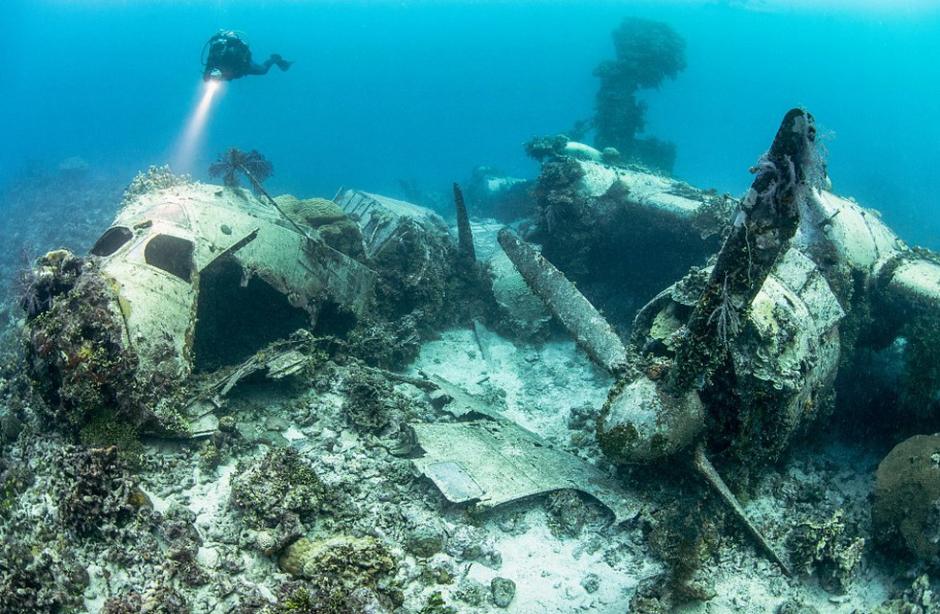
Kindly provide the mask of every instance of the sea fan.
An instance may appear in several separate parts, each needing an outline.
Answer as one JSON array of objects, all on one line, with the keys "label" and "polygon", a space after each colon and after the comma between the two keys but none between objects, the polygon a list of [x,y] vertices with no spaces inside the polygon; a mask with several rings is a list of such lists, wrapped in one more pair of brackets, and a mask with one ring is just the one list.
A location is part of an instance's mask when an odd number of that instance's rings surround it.
[{"label": "sea fan", "polygon": [[240,186],[239,173],[244,174],[249,180],[254,190],[258,191],[264,181],[273,174],[273,168],[271,164],[262,154],[255,150],[246,153],[236,148],[232,148],[219,156],[216,162],[212,163],[209,168],[209,174],[213,177],[221,177],[225,186],[234,188]]}]

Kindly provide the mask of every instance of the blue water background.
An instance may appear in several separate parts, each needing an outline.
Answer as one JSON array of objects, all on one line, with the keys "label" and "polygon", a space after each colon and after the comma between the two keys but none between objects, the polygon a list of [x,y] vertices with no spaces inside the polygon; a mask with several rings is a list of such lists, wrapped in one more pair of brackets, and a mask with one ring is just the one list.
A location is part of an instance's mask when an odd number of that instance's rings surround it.
[{"label": "blue water background", "polygon": [[271,191],[330,196],[342,185],[396,194],[401,179],[433,191],[468,177],[474,165],[487,164],[519,176],[534,177],[538,167],[524,156],[522,145],[531,136],[565,131],[575,120],[591,116],[597,82],[590,72],[598,62],[614,55],[610,32],[625,15],[666,20],[687,40],[687,70],[657,91],[643,93],[649,104],[648,133],[677,144],[676,175],[696,185],[740,194],[750,182],[747,169],[769,143],[786,109],[804,104],[826,130],[831,175],[836,190],[880,211],[906,240],[940,249],[940,2],[678,2],[194,2],[94,0],[6,0],[0,8],[0,182],[33,163],[52,165],[69,156],[81,156],[97,168],[131,177],[140,167],[167,162],[201,86],[199,54],[205,40],[220,27],[246,31],[258,61],[275,51],[297,62],[289,72],[232,82],[213,113],[193,174],[201,179],[215,154],[230,146],[260,149],[276,166]]}]

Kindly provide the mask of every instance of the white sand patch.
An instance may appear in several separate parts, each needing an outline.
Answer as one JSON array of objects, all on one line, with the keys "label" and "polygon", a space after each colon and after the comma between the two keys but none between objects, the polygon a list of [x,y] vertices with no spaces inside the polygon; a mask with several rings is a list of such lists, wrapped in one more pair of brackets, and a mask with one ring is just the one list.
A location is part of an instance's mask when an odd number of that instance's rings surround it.
[{"label": "white sand patch", "polygon": [[[553,536],[547,525],[547,516],[539,506],[526,511],[525,519],[530,528],[522,535],[511,535],[500,532],[493,526],[488,526],[502,557],[502,565],[497,571],[480,564],[472,565],[467,575],[487,585],[496,575],[508,578],[516,582],[516,595],[506,612],[521,614],[533,612],[626,612],[633,592],[640,581],[657,573],[660,569],[657,564],[642,565],[628,571],[613,569],[603,558],[603,547],[590,554],[587,542],[594,535],[586,531],[581,538],[561,538]],[[596,590],[591,594],[581,582],[591,575],[596,576]]]},{"label": "white sand patch", "polygon": [[297,429],[297,427],[291,424],[283,433],[284,438],[291,442],[299,440],[306,439],[307,437],[304,433]]},{"label": "white sand patch", "polygon": [[144,488],[141,484],[140,489],[149,499],[155,511],[162,513],[166,512],[170,505],[170,501],[168,499],[161,497],[151,490]]},{"label": "white sand patch", "polygon": [[87,612],[97,612],[101,610],[107,597],[107,584],[104,575],[105,569],[95,564],[87,566],[87,571],[89,578],[89,583],[83,595],[84,606]]},{"label": "white sand patch", "polygon": [[493,409],[503,411],[506,416],[525,428],[557,442],[565,442],[569,433],[567,422],[571,408],[587,405],[599,409],[605,401],[612,379],[594,366],[590,359],[569,340],[550,341],[540,345],[518,345],[490,331],[484,331],[481,339],[484,351],[480,350],[475,333],[467,329],[455,329],[445,332],[438,340],[424,344],[413,368],[445,379],[474,395],[493,399]]},{"label": "white sand patch", "polygon": [[198,466],[194,468],[195,486],[188,492],[189,498],[188,508],[196,515],[195,526],[204,534],[207,529],[212,526],[217,519],[224,515],[231,490],[231,478],[236,466],[233,461],[217,467],[217,475],[214,479],[200,482],[200,475],[201,471]]}]

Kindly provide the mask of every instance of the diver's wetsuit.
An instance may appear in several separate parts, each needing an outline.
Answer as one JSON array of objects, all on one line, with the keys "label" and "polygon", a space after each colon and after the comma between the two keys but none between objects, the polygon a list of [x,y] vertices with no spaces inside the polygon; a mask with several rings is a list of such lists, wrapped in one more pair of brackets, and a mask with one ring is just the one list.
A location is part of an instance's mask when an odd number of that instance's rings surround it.
[{"label": "diver's wetsuit", "polygon": [[213,77],[213,71],[218,71],[220,78],[227,81],[239,78],[248,75],[262,75],[267,73],[272,65],[277,65],[282,71],[286,71],[292,63],[282,59],[280,55],[273,54],[260,65],[253,62],[249,46],[235,33],[230,31],[220,31],[208,41],[208,52],[204,72],[204,80],[208,80]]}]

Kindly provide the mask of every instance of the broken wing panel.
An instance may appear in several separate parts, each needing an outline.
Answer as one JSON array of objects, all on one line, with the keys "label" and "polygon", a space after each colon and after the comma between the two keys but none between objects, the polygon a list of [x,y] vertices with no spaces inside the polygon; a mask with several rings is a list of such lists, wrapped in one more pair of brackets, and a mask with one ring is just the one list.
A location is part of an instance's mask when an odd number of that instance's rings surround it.
[{"label": "broken wing panel", "polygon": [[427,231],[447,235],[448,231],[447,226],[441,217],[429,209],[414,204],[360,191],[347,190],[336,201],[343,211],[358,223],[363,236],[365,249],[369,258],[373,258],[380,254],[383,250],[409,222],[415,223]]},{"label": "broken wing panel", "polygon": [[537,436],[508,421],[484,419],[457,423],[413,424],[417,442],[425,452],[424,456],[412,460],[419,471],[433,481],[449,501],[459,504],[476,500],[480,506],[487,509],[536,495],[564,489],[573,489],[589,494],[610,509],[618,523],[636,516],[640,503],[612,480],[587,462],[573,455],[551,447]]},{"label": "broken wing panel", "polygon": [[[473,498],[479,498],[481,506],[490,507],[540,493],[539,485],[530,478],[525,469],[511,459],[518,454],[506,455],[506,442],[488,427],[495,423],[477,421],[468,423],[415,425],[417,438],[429,459],[436,459],[426,465],[432,475],[441,480],[436,483],[446,496],[455,498],[455,502],[466,502],[471,498],[465,485],[469,482],[475,483],[482,493]],[[449,465],[456,467],[450,471],[442,471]]]}]

